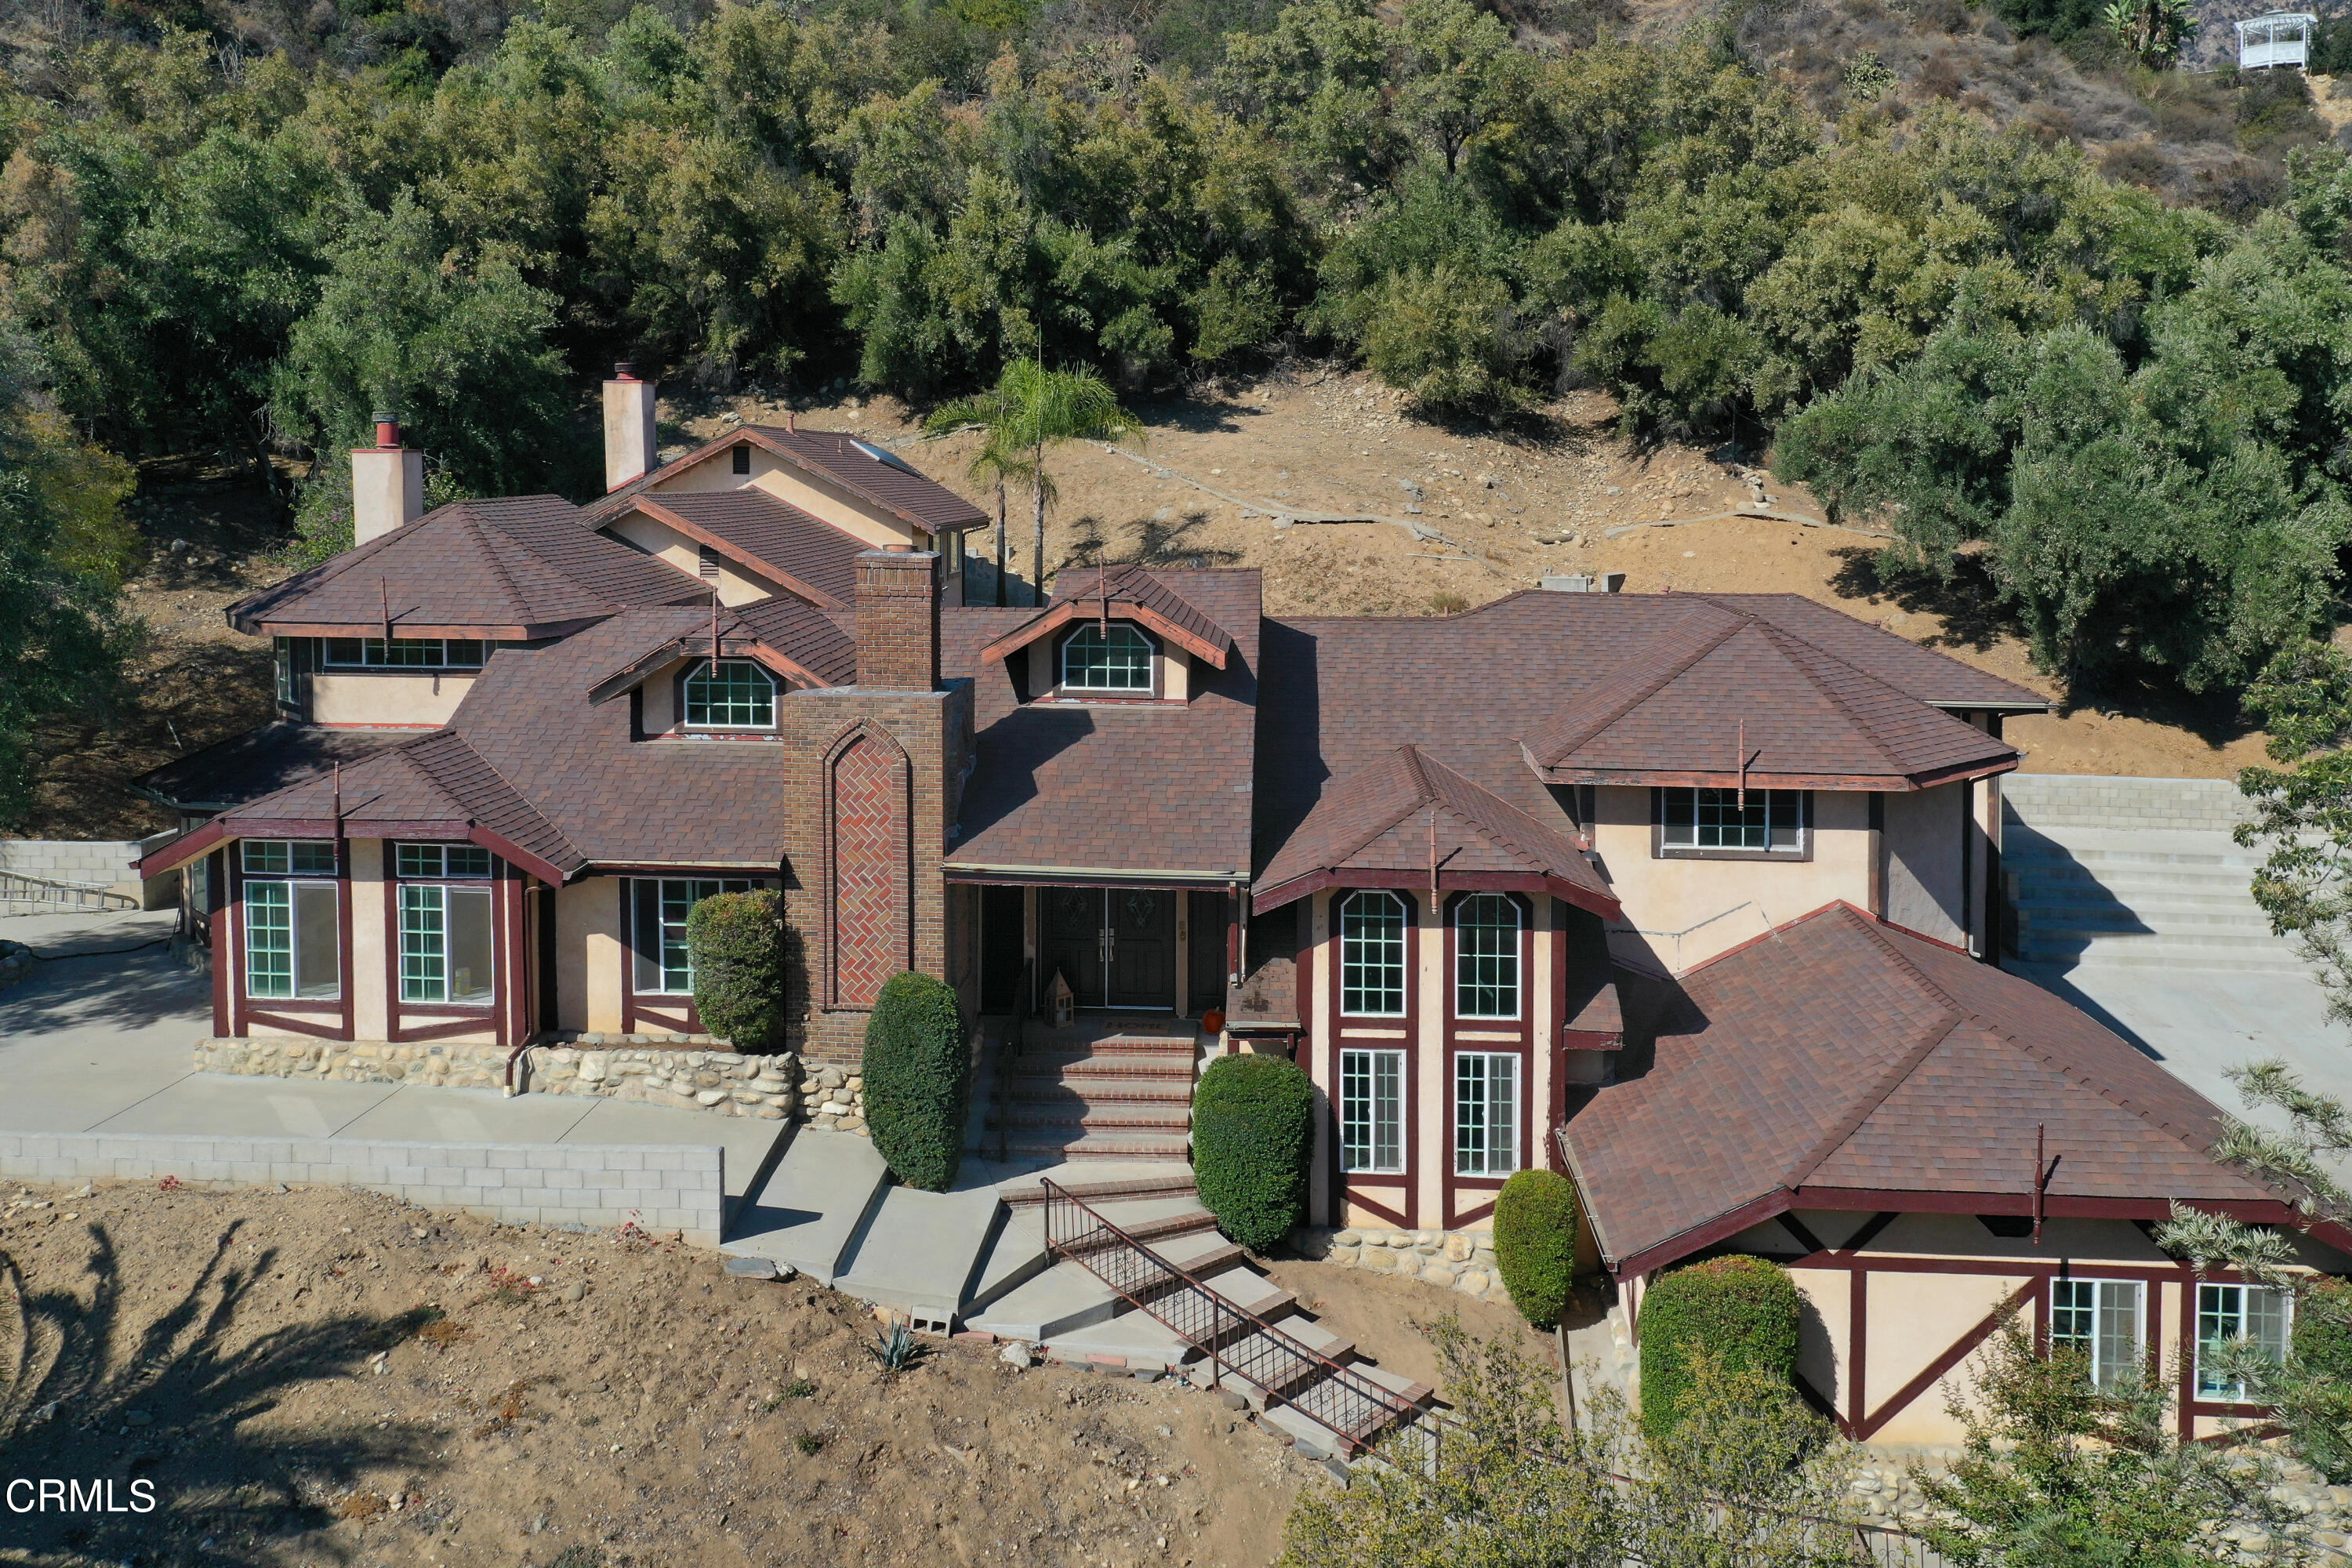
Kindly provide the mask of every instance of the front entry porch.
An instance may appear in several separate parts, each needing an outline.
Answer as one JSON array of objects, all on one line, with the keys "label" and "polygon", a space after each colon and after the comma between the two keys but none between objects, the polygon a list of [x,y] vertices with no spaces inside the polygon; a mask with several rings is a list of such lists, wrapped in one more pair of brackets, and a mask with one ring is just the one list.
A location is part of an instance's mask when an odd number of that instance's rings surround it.
[{"label": "front entry porch", "polygon": [[1206,891],[1181,887],[1060,884],[984,884],[978,887],[976,942],[982,1014],[1045,1016],[1055,975],[1066,982],[1080,1012],[1157,1015],[1161,1020],[1193,1019],[1223,1007],[1237,936],[1237,901],[1223,889]]}]

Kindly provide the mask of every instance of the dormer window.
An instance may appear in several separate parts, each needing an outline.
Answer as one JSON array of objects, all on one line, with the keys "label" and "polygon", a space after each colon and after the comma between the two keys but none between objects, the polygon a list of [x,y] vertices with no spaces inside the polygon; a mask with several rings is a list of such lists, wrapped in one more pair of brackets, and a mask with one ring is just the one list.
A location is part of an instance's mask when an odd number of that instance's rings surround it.
[{"label": "dormer window", "polygon": [[1112,624],[1106,634],[1099,625],[1089,625],[1072,634],[1062,645],[1060,685],[1066,689],[1078,691],[1149,692],[1152,688],[1152,662],[1156,648],[1151,639],[1129,624]]},{"label": "dormer window", "polygon": [[773,729],[775,721],[775,684],[772,676],[758,664],[746,660],[703,661],[685,681],[686,725],[691,729],[751,730]]}]

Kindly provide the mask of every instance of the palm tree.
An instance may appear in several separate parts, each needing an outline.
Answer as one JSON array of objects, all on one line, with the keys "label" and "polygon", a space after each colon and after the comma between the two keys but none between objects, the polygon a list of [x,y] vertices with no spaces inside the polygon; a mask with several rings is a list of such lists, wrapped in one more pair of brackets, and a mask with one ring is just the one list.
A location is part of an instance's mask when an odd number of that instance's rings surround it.
[{"label": "palm tree", "polygon": [[1120,405],[1110,387],[1091,370],[1048,370],[1033,359],[1008,363],[992,390],[943,407],[926,424],[934,431],[979,425],[988,435],[970,470],[975,479],[995,485],[999,504],[996,546],[999,604],[1003,604],[1006,544],[1004,488],[1008,479],[1027,483],[1034,500],[1034,602],[1043,603],[1045,585],[1045,519],[1056,489],[1044,464],[1047,447],[1070,439],[1116,440],[1140,434],[1141,421]]},{"label": "palm tree", "polygon": [[2199,19],[2189,0],[2110,0],[2104,16],[2107,26],[2125,47],[2147,68],[2160,69],[2169,67],[2199,28]]}]

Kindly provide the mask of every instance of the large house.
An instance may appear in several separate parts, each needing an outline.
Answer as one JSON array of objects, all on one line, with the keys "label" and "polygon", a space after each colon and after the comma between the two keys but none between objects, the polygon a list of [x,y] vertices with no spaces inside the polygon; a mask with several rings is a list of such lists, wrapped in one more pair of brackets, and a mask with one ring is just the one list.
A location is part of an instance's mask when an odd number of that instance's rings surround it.
[{"label": "large house", "polygon": [[[813,1061],[854,1064],[879,985],[908,967],[950,981],[980,1036],[1066,991],[1076,1008],[1163,1022],[1189,1051],[1195,1020],[1223,1016],[1202,1048],[1292,1053],[1325,1096],[1311,1198],[1318,1224],[1443,1231],[1481,1228],[1507,1174],[1545,1163],[1570,1172],[1630,1318],[1658,1269],[1727,1248],[1783,1258],[1811,1296],[1805,1386],[1853,1434],[1892,1441],[1948,1438],[1943,1385],[2012,1311],[2113,1377],[2132,1367],[2179,1379],[2184,1432],[2256,1414],[2204,1353],[2223,1338],[2284,1336],[2286,1299],[2244,1279],[2191,1273],[2147,1237],[2174,1198],[2268,1223],[2291,1219],[2279,1196],[2209,1157],[2220,1113],[2089,1016],[2000,968],[2002,719],[2045,707],[2039,696],[1801,597],[1528,591],[1442,618],[1270,616],[1255,572],[1125,564],[1065,573],[1042,605],[966,605],[958,568],[982,512],[879,447],[835,434],[749,426],[656,466],[650,384],[625,372],[605,386],[609,495],[586,508],[544,495],[421,509],[422,465],[389,423],[354,459],[357,546],[231,608],[235,626],[275,641],[278,721],[146,776],[188,826],[147,868],[186,868],[192,922],[214,952],[215,1034],[524,1046],[549,1036],[697,1034],[685,918],[721,889],[781,887],[792,937],[791,1047]],[[1183,1155],[1183,1105],[1123,1104],[1117,1064],[1065,1126],[1032,1118],[1015,1143],[1044,1157]],[[2311,1267],[2340,1271],[2352,1237],[2304,1237]]]}]

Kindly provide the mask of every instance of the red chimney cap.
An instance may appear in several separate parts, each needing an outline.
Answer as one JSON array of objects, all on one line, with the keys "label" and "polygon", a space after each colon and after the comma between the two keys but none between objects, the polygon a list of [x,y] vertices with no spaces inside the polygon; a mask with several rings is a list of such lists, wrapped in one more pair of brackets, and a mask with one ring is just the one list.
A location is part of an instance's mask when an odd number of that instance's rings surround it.
[{"label": "red chimney cap", "polygon": [[615,379],[625,382],[638,379],[635,373],[636,366],[635,362],[627,361],[615,362],[614,368]]},{"label": "red chimney cap", "polygon": [[401,446],[401,432],[399,423],[394,415],[378,411],[373,416],[376,429],[376,445],[379,449],[398,449]]}]

